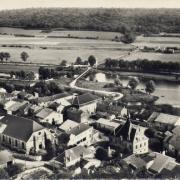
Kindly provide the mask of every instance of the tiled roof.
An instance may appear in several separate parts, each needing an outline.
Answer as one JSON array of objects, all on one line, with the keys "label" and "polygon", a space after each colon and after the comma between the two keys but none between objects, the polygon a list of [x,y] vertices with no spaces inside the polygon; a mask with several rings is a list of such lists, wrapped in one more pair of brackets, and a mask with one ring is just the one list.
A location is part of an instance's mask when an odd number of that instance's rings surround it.
[{"label": "tiled roof", "polygon": [[72,104],[77,106],[81,106],[87,103],[90,103],[100,99],[100,97],[92,94],[90,93],[85,93],[87,94],[83,94],[75,97]]},{"label": "tiled roof", "polygon": [[87,130],[91,128],[93,128],[88,125],[83,123],[82,123],[80,124],[69,131],[68,134],[71,134],[78,135]]},{"label": "tiled roof", "polygon": [[47,117],[47,116],[53,112],[53,110],[48,108],[45,108],[43,109],[36,114],[36,117],[43,119]]},{"label": "tiled roof", "polygon": [[66,120],[59,128],[66,132],[74,128],[80,124],[76,122],[71,120]]},{"label": "tiled roof", "polygon": [[173,146],[176,150],[180,151],[180,134],[175,134],[177,135],[173,135],[169,140],[169,144]]},{"label": "tiled roof", "polygon": [[137,169],[144,167],[145,167],[146,163],[141,157],[134,154],[133,154],[129,156],[122,160],[124,161],[129,165],[130,165]]},{"label": "tiled roof", "polygon": [[102,118],[100,118],[100,119],[96,121],[98,123],[109,126],[115,128],[119,127],[120,125],[121,124],[114,121],[112,121]]},{"label": "tiled roof", "polygon": [[76,146],[76,147],[69,149],[65,151],[65,155],[66,157],[70,157],[71,159],[71,161],[78,159],[83,155],[84,156],[92,154],[92,151],[89,149],[83,146]]},{"label": "tiled roof", "polygon": [[38,100],[38,103],[45,102],[53,101],[57,99],[63,98],[69,96],[69,94],[67,93],[61,93],[51,96],[40,97],[36,100]]},{"label": "tiled roof", "polygon": [[162,113],[160,113],[160,115],[155,119],[155,123],[156,122],[167,124],[175,125],[177,122],[178,121],[180,121],[180,117],[178,116],[171,115]]},{"label": "tiled roof", "polygon": [[154,173],[160,173],[161,171],[167,164],[168,163],[171,161],[174,161],[174,159],[170,157],[159,153],[153,152],[152,151],[152,155],[154,155],[154,159],[153,163],[149,169],[151,171]]},{"label": "tiled roof", "polygon": [[39,130],[43,130],[41,129],[45,128],[36,122],[32,120],[25,118],[11,115],[7,115],[0,119],[0,123],[5,124],[6,126],[6,127],[2,133],[6,135],[26,142],[29,139],[33,132],[35,132]]}]

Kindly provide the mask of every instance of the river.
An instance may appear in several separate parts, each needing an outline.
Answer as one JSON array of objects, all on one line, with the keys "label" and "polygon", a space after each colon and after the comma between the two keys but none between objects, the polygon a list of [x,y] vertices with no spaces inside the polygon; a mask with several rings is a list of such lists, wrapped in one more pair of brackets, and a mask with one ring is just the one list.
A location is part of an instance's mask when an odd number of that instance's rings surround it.
[{"label": "river", "polygon": [[[159,97],[159,100],[155,103],[160,104],[170,104],[176,107],[180,107],[180,85],[176,83],[172,82],[159,81],[155,81],[156,87],[155,92],[152,94]],[[114,82],[115,77],[107,75],[103,73],[98,73],[94,75],[94,80],[98,81],[99,82],[108,82],[106,83]],[[126,76],[128,77],[123,76],[119,76],[119,78],[121,81],[123,85],[123,86],[127,86],[129,79],[133,76]],[[138,86],[137,85],[137,89],[144,91],[145,87],[145,82],[141,80]]]}]

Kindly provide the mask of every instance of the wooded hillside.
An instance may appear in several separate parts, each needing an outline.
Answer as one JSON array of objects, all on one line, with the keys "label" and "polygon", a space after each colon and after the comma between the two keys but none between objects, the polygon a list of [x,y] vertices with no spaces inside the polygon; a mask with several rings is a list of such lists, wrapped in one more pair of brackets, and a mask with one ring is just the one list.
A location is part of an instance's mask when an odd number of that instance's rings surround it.
[{"label": "wooded hillside", "polygon": [[0,11],[0,26],[20,27],[31,28],[64,28],[73,29],[90,30],[115,31],[124,33],[130,29],[136,32],[145,33],[156,33],[163,32],[180,33],[180,9],[104,9],[100,8],[96,9],[80,9],[72,8],[74,9],[60,8],[40,8],[38,9],[28,9],[16,10]]}]

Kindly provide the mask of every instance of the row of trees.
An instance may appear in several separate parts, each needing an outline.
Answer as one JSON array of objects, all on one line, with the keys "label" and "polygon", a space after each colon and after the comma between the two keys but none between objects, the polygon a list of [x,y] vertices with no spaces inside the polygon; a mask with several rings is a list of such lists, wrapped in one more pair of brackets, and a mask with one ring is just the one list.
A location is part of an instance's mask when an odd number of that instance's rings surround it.
[{"label": "row of trees", "polygon": [[7,63],[7,61],[8,61],[10,57],[10,53],[8,52],[0,52],[0,59],[2,63],[5,59]]},{"label": "row of trees", "polygon": [[19,79],[28,80],[34,80],[35,76],[34,72],[26,72],[22,70],[20,71],[11,71],[10,74],[12,79],[14,76]]},{"label": "row of trees", "polygon": [[180,9],[117,9],[112,8],[112,9],[95,8],[93,9],[75,9],[69,8],[61,9],[48,8],[42,9],[32,9],[14,10],[4,11],[0,12],[0,26],[9,27],[14,27],[37,28],[44,28],[48,29],[53,28],[66,28],[76,30],[83,29],[87,30],[106,31],[113,31],[120,32],[124,34],[127,30],[131,29],[135,32],[142,33],[148,33],[171,32],[180,32]]},{"label": "row of trees", "polygon": [[[145,85],[145,91],[149,94],[153,93],[155,90],[155,82],[152,80],[148,81]],[[136,78],[131,78],[128,83],[128,86],[131,87],[132,90],[135,90],[139,83],[139,80]]]},{"label": "row of trees", "polygon": [[116,68],[124,70],[137,71],[155,72],[163,71],[170,72],[180,72],[180,63],[176,62],[168,62],[156,61],[152,61],[145,59],[139,59],[132,61],[128,61],[121,59],[122,60],[112,59],[109,58],[105,60],[105,68]]}]

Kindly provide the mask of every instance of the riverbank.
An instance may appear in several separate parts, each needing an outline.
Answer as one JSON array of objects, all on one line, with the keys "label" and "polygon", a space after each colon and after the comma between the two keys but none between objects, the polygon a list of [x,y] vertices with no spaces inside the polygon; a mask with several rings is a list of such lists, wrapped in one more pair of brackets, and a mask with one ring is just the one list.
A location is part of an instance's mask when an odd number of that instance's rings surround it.
[{"label": "riverbank", "polygon": [[125,77],[129,76],[133,76],[137,77],[141,79],[148,80],[153,80],[157,81],[156,80],[169,82],[173,82],[178,84],[180,83],[180,79],[176,79],[176,76],[171,74],[166,75],[162,74],[145,73],[139,72],[134,72],[120,71],[116,71],[106,70],[98,69],[98,71],[96,72],[103,73],[104,73],[110,76],[117,76],[117,75],[121,76],[125,76]]}]

